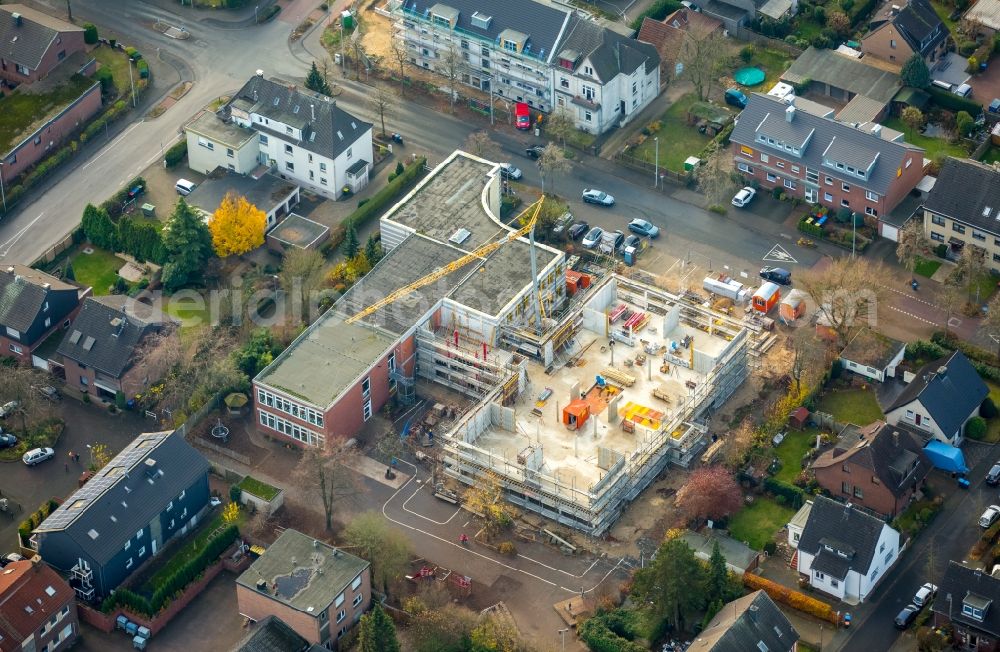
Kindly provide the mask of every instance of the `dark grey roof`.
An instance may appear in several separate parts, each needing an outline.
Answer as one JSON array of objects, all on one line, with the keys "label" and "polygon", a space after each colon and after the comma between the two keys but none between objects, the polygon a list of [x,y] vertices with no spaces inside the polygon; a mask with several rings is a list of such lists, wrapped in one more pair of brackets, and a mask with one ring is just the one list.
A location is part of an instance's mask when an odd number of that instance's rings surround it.
[{"label": "dark grey roof", "polygon": [[740,7],[718,0],[709,0],[704,5],[703,9],[706,14],[724,19],[736,21],[740,21],[751,12]]},{"label": "dark grey roof", "polygon": [[879,158],[879,152],[866,144],[862,144],[853,139],[839,138],[834,135],[823,154],[825,158],[852,166],[858,169],[866,170]]},{"label": "dark grey roof", "polygon": [[923,366],[885,412],[890,412],[918,399],[944,433],[949,437],[958,430],[976,407],[980,405],[989,393],[989,389],[980,377],[971,363],[961,351],[957,350],[949,355]]},{"label": "dark grey roof", "polygon": [[[331,98],[255,75],[232,97],[226,108],[236,106],[244,110],[261,115],[301,130],[302,138],[296,145],[309,151],[334,159],[371,129],[372,125],[339,108]],[[291,140],[288,135],[253,122],[253,129],[287,141]]]},{"label": "dark grey roof", "polygon": [[[950,561],[944,576],[939,583],[939,589],[932,608],[934,612],[966,627],[989,633],[994,638],[1000,635],[1000,580],[977,568],[971,568],[955,561]],[[976,602],[981,604],[984,600],[990,601],[982,622],[962,613],[962,606],[965,601]],[[949,605],[948,596],[952,597]]]},{"label": "dark grey roof", "polygon": [[885,105],[889,103],[902,86],[898,74],[872,66],[860,60],[840,54],[832,50],[810,47],[792,63],[790,67],[781,75],[781,80],[794,84],[802,84],[808,80],[816,82],[826,83],[853,93],[867,96]]},{"label": "dark grey roof", "polygon": [[[4,265],[0,270],[0,326],[5,326],[24,333],[30,329],[43,305],[50,289],[65,290],[76,290],[74,286],[69,285],[50,275],[22,265]],[[51,288],[46,288],[47,283]]]},{"label": "dark grey roof", "polygon": [[[845,578],[847,570],[853,570],[867,576],[876,552],[876,547],[885,523],[880,519],[857,509],[822,496],[816,496],[799,542],[799,549],[817,556],[816,560],[836,577]],[[844,559],[837,552],[846,554],[848,558]],[[833,548],[832,556],[826,546]]]},{"label": "dark grey roof", "polygon": [[[813,470],[841,466],[846,463],[869,470],[894,496],[899,497],[925,477],[931,468],[923,449],[922,439],[911,431],[877,421],[863,428],[848,426],[841,435],[835,447],[821,454],[813,464]],[[839,486],[829,490],[839,492]]]},{"label": "dark grey roof", "polygon": [[645,65],[644,72],[649,72],[659,65],[659,54],[654,46],[619,34],[612,30],[585,19],[574,17],[566,36],[560,44],[560,51],[569,50],[575,51],[590,61],[598,78],[603,82],[609,82],[621,73],[630,75]]},{"label": "dark grey roof", "polygon": [[276,616],[268,616],[253,625],[248,635],[234,648],[232,652],[307,652],[310,648],[310,643],[303,638],[281,619]]},{"label": "dark grey roof", "polygon": [[[845,580],[851,567],[851,560],[842,557],[838,554],[830,551],[825,548],[821,548],[819,552],[814,558],[810,569],[821,572],[834,578],[841,580]],[[865,569],[856,569],[864,575]],[[832,544],[836,545],[835,540]]]},{"label": "dark grey roof", "polygon": [[270,212],[287,199],[296,189],[296,185],[271,174],[265,174],[257,179],[247,175],[242,175],[227,169],[221,177],[210,177],[200,184],[184,199],[188,204],[210,214],[216,211],[227,194],[231,192],[246,199],[252,204],[266,213]]},{"label": "dark grey roof", "polygon": [[[5,4],[0,7],[0,56],[11,61],[21,64],[33,71],[38,69],[46,52],[60,32],[79,32],[84,30],[79,27],[20,4]],[[20,14],[20,25],[13,18],[14,13]]]},{"label": "dark grey roof", "polygon": [[[556,46],[563,34],[567,24],[573,17],[571,10],[532,0],[505,0],[501,2],[484,2],[480,0],[447,0],[440,2],[433,0],[405,0],[402,10],[426,17],[433,6],[446,7],[459,11],[456,28],[470,34],[496,42],[501,32],[510,29],[528,36],[524,52],[547,62],[552,61]],[[491,18],[486,28],[472,22],[472,15],[477,12],[481,16]]]},{"label": "dark grey roof", "polygon": [[158,327],[157,323],[141,319],[131,311],[123,308],[114,301],[104,301],[103,298],[87,298],[78,315],[67,332],[57,351],[58,354],[116,378],[120,377],[131,365],[134,352],[146,335]]},{"label": "dark grey roof", "polygon": [[1000,234],[1000,172],[988,165],[968,159],[949,158],[945,160],[938,175],[938,180],[924,203],[924,208],[934,213],[954,219],[988,231],[994,234]]},{"label": "dark grey roof", "polygon": [[[792,123],[785,122],[785,111],[789,106],[782,101],[756,92],[750,96],[747,106],[740,115],[731,137],[732,141],[770,153],[771,147],[756,140],[758,128],[762,123],[780,129],[779,134],[797,135],[809,129],[814,131],[800,158],[803,164],[851,184],[870,189],[884,196],[897,178],[897,169],[902,166],[906,155],[916,149],[897,143],[887,141],[866,131],[800,110],[795,111]],[[835,138],[839,142],[836,148],[849,147],[879,152],[879,156],[866,181],[847,173],[823,165],[823,153]],[[774,149],[787,159],[793,156],[782,149]],[[760,130],[767,136],[776,137],[772,134]]]},{"label": "dark grey roof", "polygon": [[[891,22],[914,51],[925,55],[939,45],[950,33],[947,27],[939,17],[927,0],[910,0],[896,15],[892,14],[892,2],[878,19],[871,24],[875,28],[886,22]],[[920,44],[926,40],[924,46]]]},{"label": "dark grey roof", "polygon": [[[687,648],[688,652],[747,652],[764,649],[770,652],[787,652],[792,650],[800,635],[770,597],[761,589],[726,604]],[[761,642],[767,647],[758,647]]]},{"label": "dark grey roof", "polygon": [[790,107],[786,106],[778,110],[768,112],[758,126],[757,131],[794,147],[800,148],[806,145],[815,131],[815,125],[810,124],[806,121],[792,119],[790,122],[787,118],[787,114]]},{"label": "dark grey roof", "polygon": [[146,525],[183,491],[208,472],[209,464],[201,454],[185,441],[180,432],[141,433],[92,478],[72,495],[33,531],[41,533],[62,531],[100,563],[106,562],[121,550],[127,540]]}]

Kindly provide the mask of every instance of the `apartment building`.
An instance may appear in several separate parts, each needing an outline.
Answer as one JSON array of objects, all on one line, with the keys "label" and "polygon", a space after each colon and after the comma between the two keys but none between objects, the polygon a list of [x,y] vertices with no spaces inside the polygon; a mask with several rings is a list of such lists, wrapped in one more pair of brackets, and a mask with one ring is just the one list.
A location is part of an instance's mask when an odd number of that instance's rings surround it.
[{"label": "apartment building", "polygon": [[4,652],[52,652],[69,649],[75,644],[80,631],[76,604],[73,590],[61,576],[42,562],[40,557],[36,555],[32,559],[11,562],[0,570],[0,649]]},{"label": "apartment building", "polygon": [[991,166],[969,159],[947,158],[938,175],[938,179],[923,205],[923,223],[926,236],[935,244],[947,244],[949,257],[957,258],[967,246],[977,247],[985,251],[985,264],[995,272],[1000,272],[1000,172]]},{"label": "apartment building", "polygon": [[573,118],[577,128],[597,134],[627,120],[644,107],[659,91],[659,57],[655,48],[598,25],[567,7],[528,0],[511,0],[500,5],[489,5],[476,0],[449,0],[445,3],[434,3],[427,0],[403,0],[394,9],[396,36],[405,42],[411,64],[432,71],[505,101],[526,103],[535,110],[546,113],[561,109]]},{"label": "apartment building", "polygon": [[794,98],[782,99],[753,93],[731,136],[735,168],[747,178],[755,180],[765,189],[782,188],[787,195],[836,210],[844,208],[871,218],[878,218],[888,213],[913,189],[923,176],[923,150],[901,143],[882,139],[880,124],[866,130],[796,109]]}]

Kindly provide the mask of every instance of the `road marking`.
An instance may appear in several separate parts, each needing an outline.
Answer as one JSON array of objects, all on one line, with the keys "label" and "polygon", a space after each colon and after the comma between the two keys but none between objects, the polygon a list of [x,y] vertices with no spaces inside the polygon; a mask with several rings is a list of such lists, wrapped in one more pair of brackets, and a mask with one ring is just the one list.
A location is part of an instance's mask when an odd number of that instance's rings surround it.
[{"label": "road marking", "polygon": [[906,311],[894,306],[889,306],[890,309],[912,318],[934,326],[940,325],[936,322],[931,321],[914,314]]},{"label": "road marking", "polygon": [[779,244],[775,244],[772,248],[763,258],[764,261],[776,262],[797,263],[798,261],[793,257]]},{"label": "road marking", "polygon": [[913,292],[908,292],[881,283],[880,286],[910,299],[911,300],[919,302],[936,309],[940,309],[936,305],[929,301],[915,296]]},{"label": "road marking", "polygon": [[20,230],[11,238],[0,247],[0,256],[6,256],[12,247],[27,231],[36,222],[44,215],[44,211],[35,218]]},{"label": "road marking", "polygon": [[140,121],[134,124],[119,136],[116,140],[105,146],[103,150],[82,167],[82,169],[86,169],[106,153],[110,151],[133,130],[143,124],[142,119]]},{"label": "road marking", "polygon": [[403,503],[402,507],[405,511],[418,517],[439,525],[447,525],[458,513],[462,511],[460,505],[453,514],[445,521],[437,521],[407,508],[407,503],[419,493],[421,487],[418,487],[408,499]]}]

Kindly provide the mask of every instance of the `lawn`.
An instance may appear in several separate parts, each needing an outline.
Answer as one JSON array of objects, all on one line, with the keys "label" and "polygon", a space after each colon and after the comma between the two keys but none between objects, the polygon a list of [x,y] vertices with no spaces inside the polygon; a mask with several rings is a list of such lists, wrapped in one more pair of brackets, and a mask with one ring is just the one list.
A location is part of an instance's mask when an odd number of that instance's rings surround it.
[{"label": "lawn", "polygon": [[690,93],[678,99],[660,118],[661,128],[657,133],[651,135],[633,151],[635,156],[646,161],[653,161],[656,150],[655,136],[659,136],[659,164],[667,169],[678,172],[683,171],[683,164],[686,158],[701,152],[711,139],[687,124],[687,112],[697,100],[697,95]]},{"label": "lawn", "polygon": [[752,503],[730,518],[729,524],[730,536],[739,541],[744,541],[755,550],[762,550],[766,543],[774,540],[775,532],[788,523],[797,510],[783,506],[770,499],[758,497]]},{"label": "lawn", "polygon": [[265,500],[270,501],[278,494],[279,490],[275,487],[250,476],[246,476],[237,486],[242,490]]},{"label": "lawn", "polygon": [[32,93],[19,89],[11,92],[0,100],[0,147],[4,151],[8,151],[23,138],[31,134],[35,129],[75,100],[94,83],[91,79],[78,74],[74,75],[48,93]]},{"label": "lawn", "polygon": [[897,117],[886,121],[885,126],[903,133],[907,142],[926,151],[925,158],[933,159],[939,156],[952,156],[958,158],[968,158],[968,151],[960,144],[953,144],[944,139],[924,136],[918,132],[911,134],[909,128]]},{"label": "lawn", "polygon": [[[211,534],[223,526],[222,512],[217,512],[211,519],[207,521],[196,532],[189,534],[185,540],[179,546],[167,552],[171,555],[156,572],[143,583],[141,593],[150,595],[172,575],[178,571],[182,566],[195,557],[202,550],[209,539]],[[241,515],[245,514],[241,510]]]},{"label": "lawn", "polygon": [[773,478],[791,485],[802,471],[801,461],[806,452],[815,444],[815,438],[818,431],[814,429],[808,429],[801,432],[789,431],[780,445],[776,448],[775,453],[783,466]]},{"label": "lawn", "polygon": [[932,277],[935,272],[941,267],[942,263],[940,260],[932,259],[927,259],[918,257],[914,269],[914,274],[928,278]]},{"label": "lawn", "polygon": [[935,12],[953,34],[956,32],[957,22],[950,19],[950,16],[954,10],[954,6],[936,0],[932,0],[931,4]]},{"label": "lawn", "polygon": [[105,250],[92,247],[93,253],[85,254],[82,250],[71,259],[72,268],[77,282],[85,286],[92,287],[95,296],[108,295],[118,276],[117,271],[125,265],[126,261]]},{"label": "lawn", "polygon": [[163,306],[164,312],[179,320],[182,328],[193,328],[207,325],[211,323],[211,313],[209,303],[203,295],[199,294],[195,295],[193,291],[178,294],[164,299]]},{"label": "lawn", "polygon": [[852,389],[831,392],[822,397],[817,408],[818,411],[832,414],[835,420],[842,423],[851,423],[862,426],[884,418],[882,411],[877,402],[875,394],[872,390]]},{"label": "lawn", "polygon": [[989,299],[997,288],[998,278],[988,273],[979,277],[975,282],[971,284],[969,289],[972,299],[980,304],[985,304]]},{"label": "lawn", "polygon": [[[755,47],[754,55],[750,65],[755,66],[764,70],[766,75],[765,82],[758,90],[764,91],[768,90],[774,86],[788,67],[794,58],[784,52],[778,50]],[[741,60],[736,69],[743,67]]]},{"label": "lawn", "polygon": [[91,54],[101,66],[109,68],[113,76],[114,84],[117,91],[121,94],[127,93],[130,87],[129,73],[130,63],[128,58],[124,52],[105,46],[94,49]]}]

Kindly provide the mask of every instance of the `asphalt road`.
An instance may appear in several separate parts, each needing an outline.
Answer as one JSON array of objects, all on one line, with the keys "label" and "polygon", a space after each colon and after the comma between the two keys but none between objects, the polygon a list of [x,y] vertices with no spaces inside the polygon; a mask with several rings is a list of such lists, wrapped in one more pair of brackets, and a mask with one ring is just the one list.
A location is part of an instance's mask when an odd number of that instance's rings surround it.
[{"label": "asphalt road", "polygon": [[[922,532],[893,568],[884,582],[877,587],[865,606],[855,612],[854,626],[849,630],[840,630],[829,648],[843,650],[889,650],[901,635],[894,627],[893,621],[898,612],[911,601],[918,588],[927,581],[939,584],[949,560],[961,561],[982,533],[977,523],[978,517],[986,507],[997,502],[997,491],[984,483],[985,475],[997,456],[993,447],[970,442],[965,445],[966,462],[973,464],[969,476],[974,482],[969,491],[955,490],[946,500],[942,510],[928,528]],[[970,458],[974,455],[979,458],[974,464]],[[939,594],[936,600],[944,600],[946,596]],[[933,559],[929,568],[928,561],[929,555]]]}]

